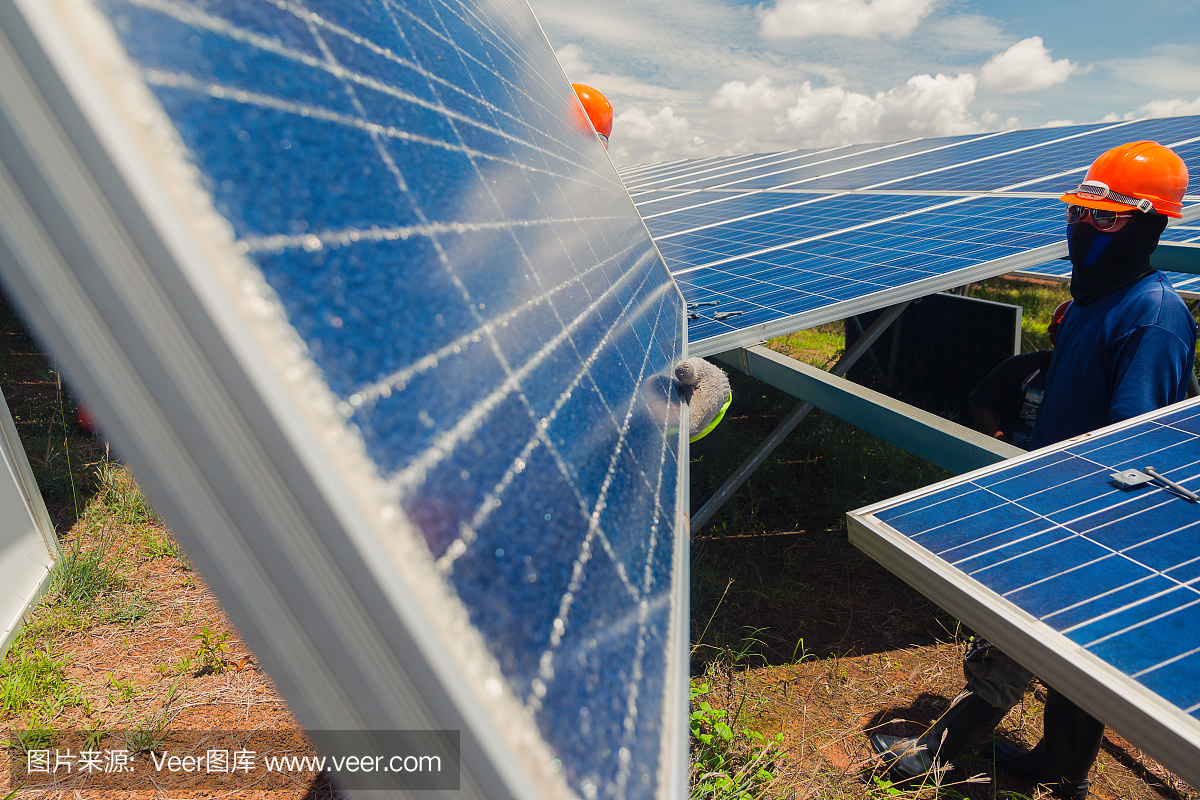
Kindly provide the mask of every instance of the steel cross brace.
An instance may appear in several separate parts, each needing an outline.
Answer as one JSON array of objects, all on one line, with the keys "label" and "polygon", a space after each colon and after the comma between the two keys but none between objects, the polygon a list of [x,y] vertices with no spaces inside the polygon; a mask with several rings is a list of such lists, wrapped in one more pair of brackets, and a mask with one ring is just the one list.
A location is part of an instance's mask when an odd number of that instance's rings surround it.
[{"label": "steel cross brace", "polygon": [[[691,519],[691,533],[695,533],[707,523],[732,495],[815,407],[811,403],[801,402],[790,412],[696,513]],[[848,372],[889,326],[900,317],[912,301],[905,301],[886,309],[842,356],[830,371],[832,375],[841,376]],[[751,375],[744,349],[740,349],[717,354],[712,356]]]},{"label": "steel cross brace", "polygon": [[714,357],[741,369],[748,374],[805,401],[792,410],[766,439],[692,518],[691,526],[693,534],[701,528],[815,406],[935,464],[956,473],[966,472],[1026,452],[1020,449],[841,378],[876,339],[904,311],[905,303],[888,309],[844,355],[829,373],[759,346],[718,354]]}]

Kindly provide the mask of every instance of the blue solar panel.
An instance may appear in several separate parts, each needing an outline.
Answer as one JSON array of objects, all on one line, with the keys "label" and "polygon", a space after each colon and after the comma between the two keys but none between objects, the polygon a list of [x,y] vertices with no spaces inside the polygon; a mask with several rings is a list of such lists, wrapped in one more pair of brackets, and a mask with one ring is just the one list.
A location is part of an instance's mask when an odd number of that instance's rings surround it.
[{"label": "blue solar panel", "polygon": [[[82,51],[65,30],[97,30],[88,44],[128,71],[111,82],[145,104],[121,123],[160,144],[136,157],[166,167],[137,176],[144,182],[167,180],[164,196],[191,198],[167,236],[196,236],[187,279],[168,258],[154,263],[164,286],[201,284],[227,316],[259,308],[238,324],[263,341],[293,341],[295,364],[237,376],[248,403],[266,403],[244,386],[268,385],[291,411],[272,462],[284,474],[355,463],[358,470],[331,473],[314,503],[332,495],[330,517],[363,520],[352,532],[333,524],[283,544],[255,527],[242,528],[240,545],[284,582],[289,559],[310,557],[333,591],[354,594],[351,617],[322,616],[326,597],[283,585],[319,650],[279,632],[287,628],[227,578],[245,567],[154,480],[161,471],[138,437],[122,431],[121,404],[104,394],[85,359],[75,358],[81,386],[91,386],[123,451],[141,465],[150,490],[301,719],[309,728],[422,727],[423,717],[405,718],[397,693],[368,684],[361,659],[398,663],[430,677],[425,701],[437,719],[484,743],[463,747],[472,774],[521,772],[535,786],[561,785],[580,796],[655,797],[678,790],[686,729],[686,613],[680,610],[687,456],[671,369],[684,356],[684,304],[593,131],[578,124],[578,103],[524,0],[266,3],[97,0],[97,17],[52,30],[43,46]],[[346,695],[342,718],[330,718],[287,652],[319,662]],[[339,584],[339,559],[361,559],[363,575],[417,576],[408,587]],[[380,598],[415,592],[428,619]],[[126,100],[116,89],[100,101],[124,113]],[[512,764],[482,763],[483,752],[511,754]],[[179,287],[194,318],[208,307]],[[252,498],[229,515],[256,513]],[[256,405],[245,416],[273,419]]]},{"label": "blue solar panel", "polygon": [[[1200,125],[1195,116],[1141,121],[1102,128],[1074,138],[1050,142],[1025,151],[940,171],[906,180],[887,182],[885,189],[890,190],[953,190],[989,191],[1024,183],[1088,163],[1101,153],[1122,143],[1145,139],[1158,140],[1167,145],[1194,137]],[[1049,129],[1062,135],[1064,129]]]},{"label": "blue solar panel", "polygon": [[719,301],[719,306],[703,308],[689,326],[690,348],[699,354],[729,349],[742,333],[763,337],[843,318],[849,308],[863,309],[888,304],[896,289],[927,293],[974,280],[965,276],[972,268],[1001,259],[1019,257],[1033,249],[1061,243],[1060,205],[1049,199],[979,197],[923,211],[899,220],[877,221],[858,230],[840,231],[798,244],[773,248],[711,267],[700,267],[677,272],[675,277],[688,303]]},{"label": "blue solar panel", "polygon": [[[1083,165],[1068,173],[1021,186],[1020,191],[1062,193],[1073,190],[1083,179],[1088,165]],[[1183,143],[1167,142],[1173,151],[1185,162],[1191,175],[1200,174],[1200,140],[1190,141],[1185,139]],[[1186,136],[1200,135],[1200,131],[1193,128],[1181,134]],[[1193,197],[1195,194],[1196,184],[1194,180],[1191,186]]]},{"label": "blue solar panel", "polygon": [[821,195],[800,195],[754,194],[723,205],[720,213],[730,221],[711,222],[711,207],[677,212],[665,217],[645,220],[670,270],[674,272],[706,265],[770,248],[776,248],[803,239],[878,221],[918,210],[944,202],[944,198],[882,195],[870,196],[842,196],[825,198]]},{"label": "blue solar panel", "polygon": [[655,188],[684,186],[690,187],[711,179],[714,175],[719,176],[754,169],[763,169],[767,165],[778,162],[787,162],[825,151],[801,150],[791,150],[778,153],[758,154],[745,154],[720,158],[691,160],[656,171],[652,174],[636,176],[625,182],[631,193],[635,194]]},{"label": "blue solar panel", "polygon": [[[885,148],[892,145],[864,144],[809,151],[794,151],[772,154],[742,163],[697,171],[692,174],[683,174],[655,182],[652,188],[697,188],[720,189],[772,188],[788,181],[785,176],[806,166],[837,164],[841,160],[862,152],[886,152]],[[648,184],[640,184],[630,190],[650,188]]]},{"label": "blue solar panel", "polygon": [[[1073,670],[1096,675],[1111,667],[1123,682],[1102,679],[1131,703],[1143,702],[1137,691],[1155,695],[1192,719],[1183,727],[1190,763],[1168,765],[1191,781],[1197,773],[1195,742],[1200,741],[1200,649],[1196,634],[1200,626],[1200,507],[1156,482],[1125,490],[1112,480],[1112,473],[1148,466],[1189,489],[1200,489],[1200,401],[1194,400],[1133,421],[852,513],[852,541],[936,594],[938,584],[958,586],[965,606],[948,608],[952,613],[969,615],[969,623],[988,636],[1008,636],[1002,646],[1014,645],[1052,674],[1039,674],[1064,690],[1082,685]],[[1093,712],[1126,734],[1154,740],[1153,727],[1172,725],[1171,717],[1151,708],[1141,725],[1092,696]],[[1039,649],[1043,646],[1067,654],[1066,663],[1057,663]],[[1173,750],[1161,743],[1151,751],[1161,760]],[[1093,658],[1080,658],[1076,645]]]}]

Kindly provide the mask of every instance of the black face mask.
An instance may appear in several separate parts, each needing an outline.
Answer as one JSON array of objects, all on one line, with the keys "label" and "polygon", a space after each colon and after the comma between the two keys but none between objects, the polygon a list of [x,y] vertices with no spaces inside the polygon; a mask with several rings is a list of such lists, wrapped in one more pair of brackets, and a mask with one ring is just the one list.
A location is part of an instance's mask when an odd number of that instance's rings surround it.
[{"label": "black face mask", "polygon": [[1156,248],[1167,221],[1167,216],[1137,212],[1115,235],[1096,230],[1090,223],[1081,221],[1067,226],[1069,256],[1073,266],[1071,292],[1074,301],[1081,305],[1086,305],[1138,280],[1154,271],[1150,263],[1150,255]]}]

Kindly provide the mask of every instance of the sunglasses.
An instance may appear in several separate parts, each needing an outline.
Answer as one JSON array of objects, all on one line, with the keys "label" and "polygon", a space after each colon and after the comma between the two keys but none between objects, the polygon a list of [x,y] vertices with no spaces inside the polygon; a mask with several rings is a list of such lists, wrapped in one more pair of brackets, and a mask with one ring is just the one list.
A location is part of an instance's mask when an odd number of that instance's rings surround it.
[{"label": "sunglasses", "polygon": [[1074,224],[1089,218],[1092,225],[1099,230],[1109,230],[1116,226],[1119,220],[1126,219],[1132,217],[1132,212],[1118,212],[1110,210],[1102,210],[1076,205],[1068,205],[1066,209],[1066,217],[1069,224]]}]

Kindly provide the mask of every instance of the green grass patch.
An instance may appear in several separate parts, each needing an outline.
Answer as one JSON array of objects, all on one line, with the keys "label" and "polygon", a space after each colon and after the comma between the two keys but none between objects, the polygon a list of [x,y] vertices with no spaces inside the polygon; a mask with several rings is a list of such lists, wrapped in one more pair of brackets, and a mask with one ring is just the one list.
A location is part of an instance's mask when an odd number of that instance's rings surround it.
[{"label": "green grass patch", "polygon": [[119,556],[109,536],[101,535],[91,546],[84,548],[83,536],[77,536],[61,549],[61,555],[51,571],[49,588],[55,602],[84,611],[90,610],[101,596],[123,589],[125,580],[117,563]]},{"label": "green grass patch", "polygon": [[65,675],[66,660],[45,649],[34,646],[26,636],[21,636],[0,665],[0,711],[9,714],[36,709],[54,710],[70,705],[82,704],[82,695],[70,686]]}]

